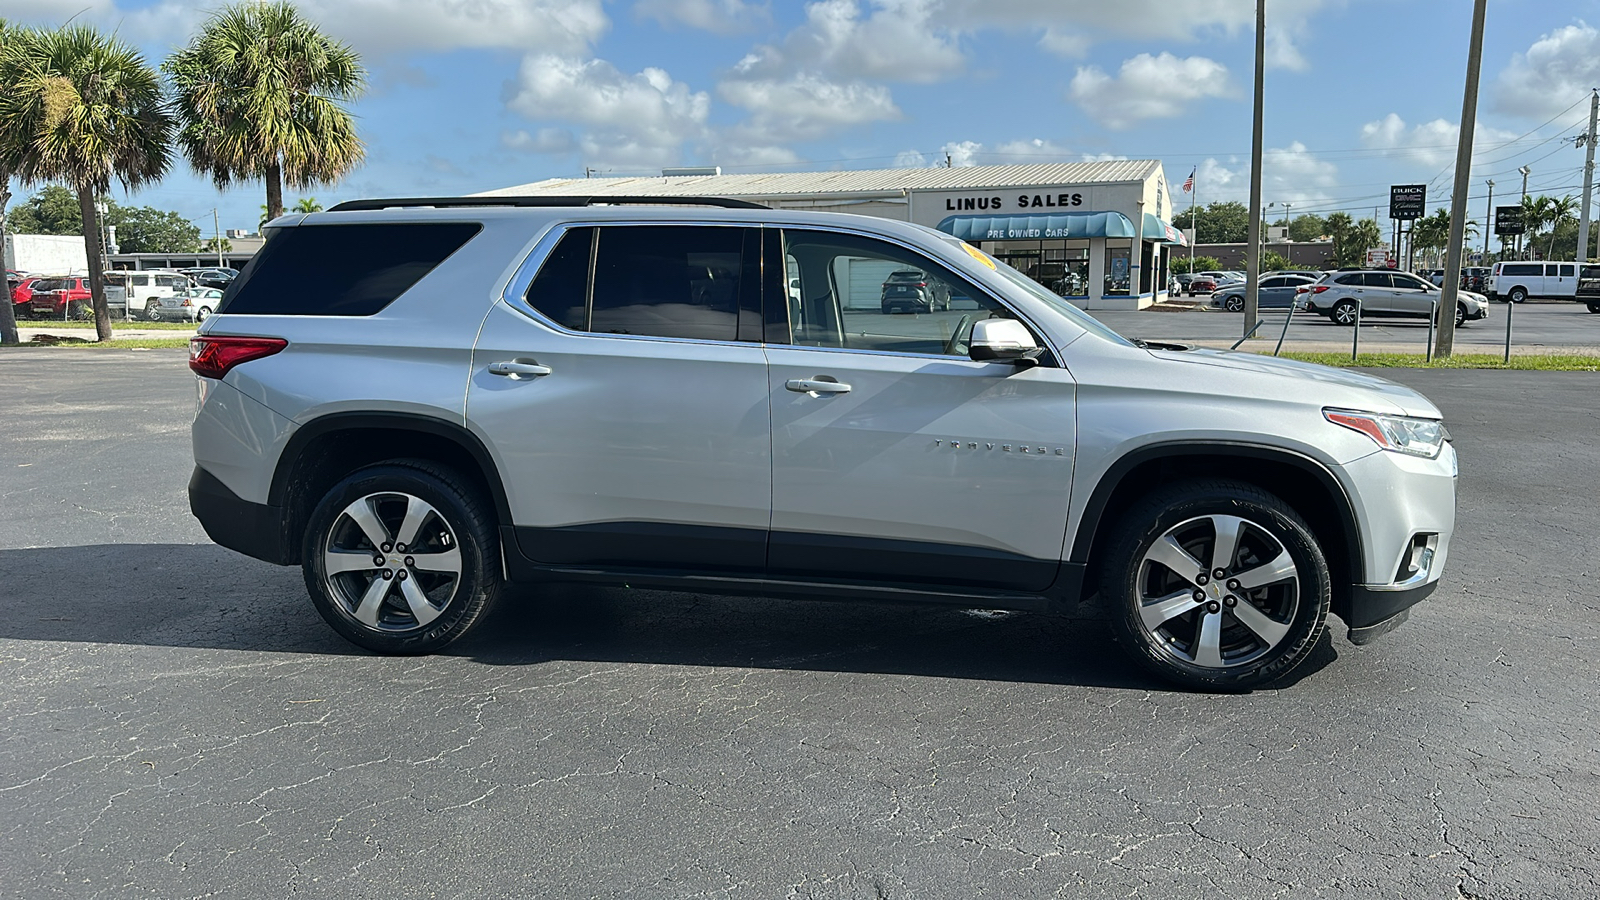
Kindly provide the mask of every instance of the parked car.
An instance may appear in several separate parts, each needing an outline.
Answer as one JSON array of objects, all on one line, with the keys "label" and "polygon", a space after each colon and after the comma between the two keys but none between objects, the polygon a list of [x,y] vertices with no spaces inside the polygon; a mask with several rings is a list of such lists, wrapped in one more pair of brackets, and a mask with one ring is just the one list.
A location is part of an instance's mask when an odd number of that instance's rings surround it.
[{"label": "parked car", "polygon": [[228,267],[202,267],[177,270],[185,275],[196,285],[223,290],[238,276],[238,270]]},{"label": "parked car", "polygon": [[[57,276],[37,279],[30,287],[29,312],[32,318],[64,319],[68,318],[81,319],[91,318],[93,314],[89,278],[77,276]],[[120,285],[106,284],[103,289],[108,311],[111,315],[119,317],[125,314],[127,306],[127,293]]]},{"label": "parked car", "polygon": [[[1436,406],[1412,389],[1368,375],[1243,353],[1130,341],[984,251],[913,224],[845,214],[763,208],[713,197],[588,205],[586,197],[485,209],[477,199],[364,200],[282,222],[190,346],[198,382],[190,508],[215,542],[276,564],[300,566],[314,607],[339,635],[381,654],[439,651],[483,620],[506,583],[628,584],[636,588],[957,604],[961,607],[1103,611],[1134,660],[1166,678],[1201,689],[1237,690],[1279,681],[1312,656],[1333,611],[1361,644],[1393,629],[1438,583],[1453,535],[1458,461]],[[853,307],[887,271],[915,271],[943,281],[974,306],[954,323]],[[792,260],[800,303],[776,286]]]},{"label": "parked car", "polygon": [[153,306],[147,307],[146,315],[150,320],[157,321],[165,320],[203,322],[215,311],[223,296],[223,291],[212,288],[193,287],[182,290],[171,296],[162,298]]},{"label": "parked car", "polygon": [[1520,303],[1530,298],[1572,299],[1576,297],[1578,278],[1578,263],[1571,262],[1499,262],[1493,268],[1489,283],[1489,295],[1497,300]]},{"label": "parked car", "polygon": [[1245,280],[1243,275],[1229,271],[1208,271],[1199,273],[1197,277],[1210,277],[1219,287],[1233,283],[1241,283]]},{"label": "parked car", "polygon": [[1178,273],[1173,276],[1169,292],[1173,296],[1177,296],[1187,291],[1190,283],[1195,276],[1191,273]]},{"label": "parked car", "polygon": [[122,285],[132,299],[130,314],[142,314],[148,318],[162,299],[172,297],[190,287],[192,281],[185,275],[175,270],[124,270],[107,273],[107,283]]},{"label": "parked car", "polygon": [[925,271],[909,270],[893,271],[882,285],[880,302],[881,310],[885,315],[900,311],[923,313],[951,309],[951,295],[947,284],[941,279],[929,276]]},{"label": "parked car", "polygon": [[[1359,318],[1378,317],[1429,318],[1441,296],[1441,289],[1409,273],[1386,270],[1341,271],[1325,274],[1316,283],[1300,288],[1306,301],[1305,306],[1308,311],[1320,313],[1339,324],[1354,325]],[[1487,297],[1467,291],[1458,291],[1455,322],[1459,328],[1468,322],[1484,319],[1489,314]]]},{"label": "parked car", "polygon": [[[1297,293],[1299,288],[1312,284],[1315,280],[1297,275],[1280,275],[1263,278],[1258,289],[1258,308],[1264,309],[1279,308],[1294,308],[1298,306]],[[1231,284],[1212,293],[1210,306],[1233,311],[1243,311],[1245,304],[1246,285]]]},{"label": "parked car", "polygon": [[1192,297],[1201,294],[1213,294],[1217,289],[1218,285],[1215,279],[1203,273],[1192,276],[1187,288],[1188,295]]},{"label": "parked car", "polygon": [[14,306],[14,314],[17,319],[24,319],[32,317],[33,288],[43,277],[30,275],[26,276],[15,282],[8,281],[10,288],[10,296]]},{"label": "parked car", "polygon": [[1581,268],[1580,278],[1576,294],[1578,302],[1584,303],[1590,313],[1600,314],[1600,265],[1584,264]]},{"label": "parked car", "polygon": [[1473,266],[1475,267],[1463,267],[1459,287],[1479,293],[1487,293],[1487,280],[1493,270],[1489,267]]}]

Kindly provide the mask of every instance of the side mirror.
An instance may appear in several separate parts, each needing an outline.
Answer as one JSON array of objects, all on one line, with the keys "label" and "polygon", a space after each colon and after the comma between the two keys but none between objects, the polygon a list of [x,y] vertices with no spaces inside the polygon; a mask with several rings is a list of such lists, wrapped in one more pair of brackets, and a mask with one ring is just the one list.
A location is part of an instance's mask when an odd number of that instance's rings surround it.
[{"label": "side mirror", "polygon": [[1029,331],[1021,322],[1013,319],[993,318],[979,320],[973,323],[969,344],[969,357],[975,361],[1012,361],[1022,365],[1034,365],[1042,352]]}]

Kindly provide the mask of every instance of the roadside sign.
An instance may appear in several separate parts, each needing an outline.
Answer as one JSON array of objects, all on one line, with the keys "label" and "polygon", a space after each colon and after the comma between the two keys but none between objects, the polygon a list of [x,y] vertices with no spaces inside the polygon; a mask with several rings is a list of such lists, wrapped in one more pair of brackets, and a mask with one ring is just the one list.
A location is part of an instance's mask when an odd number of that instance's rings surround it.
[{"label": "roadside sign", "polygon": [[1413,184],[1411,185],[1391,185],[1390,218],[1398,220],[1412,220],[1426,216],[1426,184]]},{"label": "roadside sign", "polygon": [[1366,263],[1368,267],[1379,268],[1388,266],[1389,252],[1387,248],[1371,248],[1366,251]]},{"label": "roadside sign", "polygon": [[1495,208],[1495,216],[1494,235],[1520,235],[1525,233],[1525,226],[1523,218],[1523,208],[1519,205],[1514,206],[1503,206]]}]

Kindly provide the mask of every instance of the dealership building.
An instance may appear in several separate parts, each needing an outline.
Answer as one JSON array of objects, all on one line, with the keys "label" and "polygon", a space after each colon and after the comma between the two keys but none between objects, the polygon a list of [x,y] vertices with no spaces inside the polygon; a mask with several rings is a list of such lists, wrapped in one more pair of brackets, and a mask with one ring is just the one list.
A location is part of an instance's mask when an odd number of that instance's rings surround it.
[{"label": "dealership building", "polygon": [[1080,163],[727,175],[715,169],[668,169],[661,176],[553,179],[486,192],[491,196],[720,196],[747,200],[778,208],[844,212],[907,221],[931,227],[973,243],[1087,309],[1132,309],[1149,305],[1165,295],[1169,254],[1186,245],[1184,235],[1171,225],[1172,200],[1162,166],[1158,160],[1118,160]]}]

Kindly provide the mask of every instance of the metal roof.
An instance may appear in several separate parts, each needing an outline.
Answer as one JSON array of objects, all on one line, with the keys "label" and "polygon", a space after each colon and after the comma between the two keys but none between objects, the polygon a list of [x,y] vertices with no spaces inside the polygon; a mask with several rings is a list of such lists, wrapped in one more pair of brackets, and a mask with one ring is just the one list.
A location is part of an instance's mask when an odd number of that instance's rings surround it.
[{"label": "metal roof", "polygon": [[557,178],[485,192],[478,196],[601,195],[676,196],[686,195],[765,197],[796,195],[858,195],[864,197],[897,197],[908,191],[1003,188],[1042,185],[1142,183],[1162,170],[1159,159],[1020,165],[977,166],[950,168],[901,168],[876,170],[711,175],[642,176],[599,178]]}]

